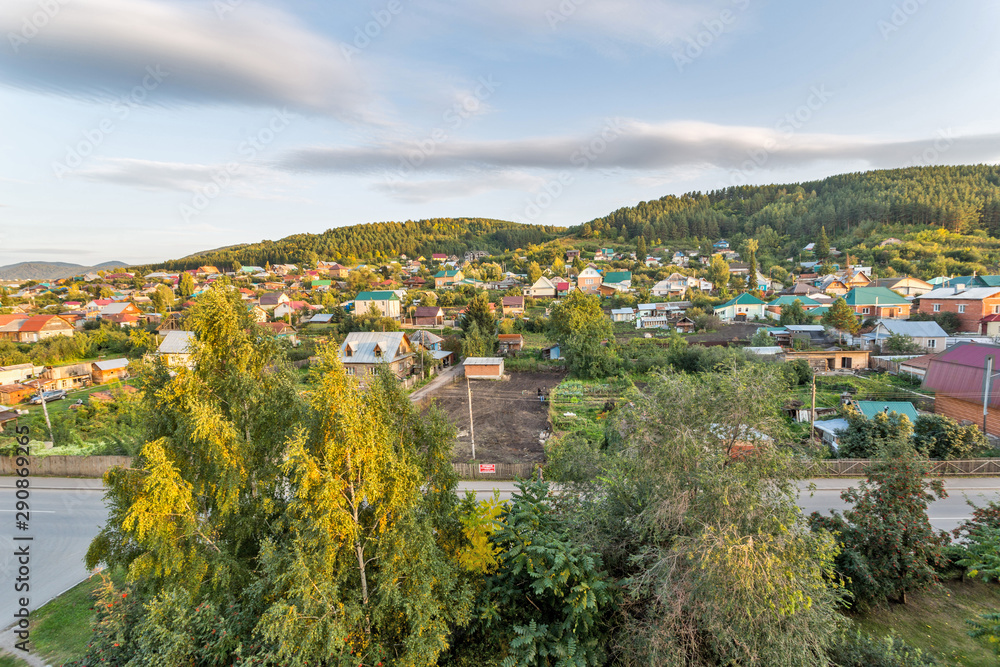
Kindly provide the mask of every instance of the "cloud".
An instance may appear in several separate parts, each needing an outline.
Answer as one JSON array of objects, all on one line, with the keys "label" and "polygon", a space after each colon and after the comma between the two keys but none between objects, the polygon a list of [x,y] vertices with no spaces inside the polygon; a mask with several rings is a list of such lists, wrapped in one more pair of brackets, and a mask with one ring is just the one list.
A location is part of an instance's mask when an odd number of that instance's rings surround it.
[{"label": "cloud", "polygon": [[[157,0],[51,0],[47,14],[36,0],[4,0],[0,5],[0,31],[10,43],[0,48],[0,80],[12,86],[93,99],[122,96],[143,83],[150,67],[168,73],[156,91],[155,100],[276,106],[352,120],[366,119],[369,96],[358,68],[347,61],[336,44],[312,32],[286,13],[247,3],[176,4]],[[225,6],[231,10],[224,13],[217,8]]]},{"label": "cloud", "polygon": [[523,191],[533,191],[544,185],[545,179],[541,177],[514,171],[495,173],[481,173],[466,177],[454,179],[404,180],[389,180],[375,185],[374,189],[401,201],[409,203],[424,203],[462,197],[468,197],[492,191],[505,189]]},{"label": "cloud", "polygon": [[356,147],[310,147],[287,152],[277,161],[281,168],[295,172],[357,173],[387,171],[401,177],[417,172],[455,172],[490,169],[529,169],[552,170],[583,168],[642,170],[691,169],[757,170],[796,167],[828,161],[863,163],[874,169],[925,163],[958,163],[990,161],[1000,158],[1000,134],[957,136],[944,129],[937,135],[919,139],[899,140],[853,135],[796,133],[790,124],[770,128],[720,125],[700,122],[674,122],[654,124],[633,120],[612,120],[590,134],[496,141],[451,140],[431,145],[403,141]]},{"label": "cloud", "polygon": [[588,46],[606,49],[604,41],[660,49],[666,48],[677,39],[682,39],[704,27],[702,23],[716,18],[725,8],[735,15],[740,11],[736,5],[746,6],[746,0],[713,0],[700,2],[673,0],[522,0],[424,0],[421,4],[427,10],[447,17],[452,20],[456,17],[482,26],[490,36],[502,31],[506,38],[519,36],[534,42],[548,38],[575,38]]}]

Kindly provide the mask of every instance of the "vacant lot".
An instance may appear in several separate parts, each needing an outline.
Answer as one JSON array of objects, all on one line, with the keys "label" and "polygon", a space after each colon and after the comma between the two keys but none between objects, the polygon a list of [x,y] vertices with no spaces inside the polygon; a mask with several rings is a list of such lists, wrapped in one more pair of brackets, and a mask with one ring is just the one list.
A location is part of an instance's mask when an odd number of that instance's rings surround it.
[{"label": "vacant lot", "polygon": [[[564,377],[564,373],[508,373],[510,379],[501,381],[471,380],[474,429],[476,445],[476,459],[485,462],[507,463],[544,461],[544,454],[539,435],[549,432],[548,403],[538,401],[538,388],[547,395]],[[454,461],[467,462],[472,458],[469,428],[469,405],[466,381],[463,376],[460,381],[446,385],[435,392],[432,397],[460,431],[454,454]]]}]

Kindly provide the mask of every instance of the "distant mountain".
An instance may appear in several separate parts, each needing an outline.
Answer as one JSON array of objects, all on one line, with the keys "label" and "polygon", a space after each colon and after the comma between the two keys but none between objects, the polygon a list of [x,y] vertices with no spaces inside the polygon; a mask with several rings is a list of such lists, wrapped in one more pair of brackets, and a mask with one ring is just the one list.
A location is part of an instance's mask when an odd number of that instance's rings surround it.
[{"label": "distant mountain", "polygon": [[102,270],[106,271],[128,266],[126,263],[118,261],[103,262],[94,266],[85,266],[73,263],[57,262],[39,262],[24,262],[0,267],[0,280],[34,280],[38,281],[59,279],[91,272]]}]

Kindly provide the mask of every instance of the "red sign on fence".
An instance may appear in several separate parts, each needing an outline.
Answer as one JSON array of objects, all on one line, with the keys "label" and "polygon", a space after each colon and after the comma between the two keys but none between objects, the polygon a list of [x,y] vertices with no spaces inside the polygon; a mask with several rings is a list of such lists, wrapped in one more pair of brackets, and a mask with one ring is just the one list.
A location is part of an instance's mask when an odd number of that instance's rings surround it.
[{"label": "red sign on fence", "polygon": [[479,464],[479,474],[496,474],[496,464]]}]

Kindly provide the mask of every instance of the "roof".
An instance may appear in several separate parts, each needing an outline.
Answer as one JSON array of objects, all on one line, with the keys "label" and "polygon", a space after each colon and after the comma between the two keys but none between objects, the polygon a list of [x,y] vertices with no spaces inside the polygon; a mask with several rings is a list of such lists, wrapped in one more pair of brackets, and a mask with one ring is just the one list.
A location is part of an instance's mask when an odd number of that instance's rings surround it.
[{"label": "roof", "polygon": [[779,346],[758,346],[760,347],[751,346],[743,349],[759,355],[777,355],[782,353],[783,349]]},{"label": "roof", "polygon": [[780,296],[773,301],[772,301],[767,305],[777,306],[790,305],[796,301],[800,301],[803,306],[810,305],[819,305],[819,302],[806,296],[802,295],[785,294]]},{"label": "roof", "polygon": [[883,327],[891,333],[909,336],[914,338],[923,337],[947,337],[947,334],[936,321],[909,321],[890,319],[880,319],[877,324],[877,327]]},{"label": "roof", "polygon": [[515,307],[524,305],[524,296],[507,296],[502,298],[502,306],[511,306]]},{"label": "roof", "polygon": [[444,339],[430,332],[422,330],[417,330],[410,336],[410,340],[415,343],[418,343],[426,347],[442,342]]},{"label": "roof", "polygon": [[714,310],[720,310],[735,305],[767,305],[766,302],[747,292],[745,292],[719,306],[715,306]]},{"label": "roof", "polygon": [[333,314],[315,314],[310,318],[309,323],[327,323],[332,322]]},{"label": "roof", "polygon": [[55,315],[37,315],[26,318],[21,325],[19,331],[24,332],[39,332],[53,320],[57,320],[57,323],[62,323],[67,328],[74,328],[69,323]]},{"label": "roof", "polygon": [[393,291],[362,291],[355,297],[355,301],[400,301],[399,296]]},{"label": "roof", "polygon": [[279,305],[281,297],[286,296],[281,292],[272,292],[270,293],[266,293],[261,295],[259,301],[260,305]]},{"label": "roof", "polygon": [[614,315],[632,315],[635,311],[631,308],[621,308],[619,309],[612,309],[611,312]]},{"label": "roof", "polygon": [[603,282],[608,283],[617,283],[631,281],[633,275],[628,271],[612,271],[610,272],[606,272],[603,278]]},{"label": "roof", "polygon": [[443,359],[453,355],[453,351],[441,350],[433,350],[429,352],[433,358],[437,360]]},{"label": "roof", "polygon": [[498,341],[523,341],[523,337],[522,334],[498,334]]},{"label": "roof", "polygon": [[460,272],[457,270],[441,270],[435,274],[434,278],[440,278],[455,277]]},{"label": "roof", "polygon": [[814,423],[814,427],[819,430],[828,433],[832,436],[837,437],[838,432],[844,431],[849,428],[849,424],[847,420],[843,418],[836,418],[827,420],[817,421]]},{"label": "roof", "polygon": [[871,401],[857,401],[858,410],[867,418],[872,419],[877,413],[886,412],[895,412],[900,415],[905,415],[912,423],[916,421],[918,415],[916,410],[911,402]]},{"label": "roof", "polygon": [[131,305],[134,309],[134,305],[130,302],[118,302],[101,307],[101,315],[115,315],[124,313]]},{"label": "roof", "polygon": [[285,322],[280,321],[276,322],[269,322],[261,323],[260,325],[274,335],[280,335],[290,333],[295,333],[295,328]]},{"label": "roof", "polygon": [[909,305],[910,302],[895,292],[885,287],[855,287],[843,297],[849,306],[862,306],[877,305],[882,306],[905,305]]},{"label": "roof", "polygon": [[793,333],[800,332],[817,332],[821,333],[825,332],[825,327],[822,325],[785,325],[784,328],[788,331]]},{"label": "roof", "polygon": [[[983,378],[985,371],[986,357],[992,355],[996,357],[994,368],[1000,367],[1000,346],[980,343],[959,343],[936,355],[931,361],[923,382],[923,387],[932,389],[939,393],[950,395],[961,400],[981,405],[983,401]],[[993,381],[988,405],[1000,408],[1000,382]]]},{"label": "roof", "polygon": [[[404,332],[350,332],[340,347],[340,357],[343,362],[348,363],[375,364],[385,362],[391,362],[410,356],[411,352],[400,354],[400,349],[406,336]],[[350,344],[352,348],[352,353],[350,357],[345,356],[345,350]],[[382,354],[376,356],[376,347]]]},{"label": "roof", "polygon": [[994,287],[975,287],[957,291],[955,286],[938,288],[924,294],[919,298],[922,300],[939,299],[980,300],[1000,294],[1000,288]]},{"label": "roof", "polygon": [[925,355],[917,356],[912,358],[906,359],[900,362],[900,366],[905,366],[915,368],[921,368],[925,370],[928,368],[931,362],[938,354],[927,354]]},{"label": "roof", "polygon": [[415,310],[415,317],[436,317],[443,314],[442,308],[438,306],[418,306]]},{"label": "roof", "polygon": [[129,363],[128,359],[123,358],[114,359],[95,362],[94,361],[93,366],[100,371],[107,371],[123,369],[127,367]]},{"label": "roof", "polygon": [[160,344],[158,348],[158,353],[163,354],[187,354],[191,353],[189,345],[194,339],[194,332],[175,330],[173,331],[168,331],[165,338]]},{"label": "roof", "polygon": [[503,363],[503,358],[499,357],[468,357],[463,363],[463,365],[499,365]]}]

